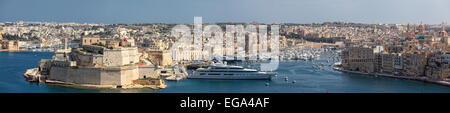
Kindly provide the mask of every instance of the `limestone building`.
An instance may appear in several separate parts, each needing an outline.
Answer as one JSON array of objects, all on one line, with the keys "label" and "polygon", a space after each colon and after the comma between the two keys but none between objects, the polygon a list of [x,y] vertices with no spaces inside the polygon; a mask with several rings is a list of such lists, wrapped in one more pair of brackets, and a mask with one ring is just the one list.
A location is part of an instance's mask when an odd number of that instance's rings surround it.
[{"label": "limestone building", "polygon": [[372,48],[364,47],[349,47],[342,51],[342,60],[343,60],[342,64],[345,69],[354,71],[371,72],[375,72],[375,68],[376,62],[374,51]]},{"label": "limestone building", "polygon": [[430,56],[427,67],[426,68],[426,76],[435,79],[445,79],[449,77],[450,75],[450,53],[437,51],[430,54]]},{"label": "limestone building", "polygon": [[405,53],[402,55],[403,63],[403,75],[412,76],[424,76],[425,74],[425,67],[427,63],[427,59],[428,57],[426,53],[421,51],[415,51],[413,52],[409,52]]},{"label": "limestone building", "polygon": [[393,73],[395,69],[394,70],[395,54],[385,53],[383,53],[381,54],[382,58],[382,63],[381,72],[384,73]]},{"label": "limestone building", "polygon": [[119,87],[120,86],[133,84],[133,81],[141,78],[150,77],[155,68],[150,65],[140,65],[142,61],[140,58],[141,54],[135,46],[126,46],[128,47],[118,46],[115,40],[104,40],[97,38],[90,38],[83,38],[82,43],[79,47],[55,51],[55,56],[50,60],[42,60],[39,64],[39,70],[41,74],[46,76],[46,80],[57,81],[68,83],[95,85],[111,85]]}]

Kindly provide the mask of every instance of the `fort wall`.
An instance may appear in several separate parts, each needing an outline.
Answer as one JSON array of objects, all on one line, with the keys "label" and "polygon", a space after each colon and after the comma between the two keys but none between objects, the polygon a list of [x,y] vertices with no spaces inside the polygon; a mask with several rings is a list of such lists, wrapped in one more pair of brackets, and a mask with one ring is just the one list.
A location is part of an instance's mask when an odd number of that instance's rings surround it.
[{"label": "fort wall", "polygon": [[70,83],[81,84],[104,85],[124,85],[131,84],[133,80],[135,80],[139,78],[139,68],[136,66],[131,66],[111,68],[86,67],[68,67],[52,66],[51,70],[50,68],[50,73],[47,77],[47,79],[52,80],[60,81]]},{"label": "fort wall", "polygon": [[47,79],[52,80],[60,81],[69,83],[82,84],[88,84],[101,85],[101,81],[100,77],[101,69],[99,68],[86,68],[78,67],[80,68],[68,67],[64,67],[54,66],[50,69],[50,73],[47,77]]},{"label": "fort wall", "polygon": [[157,78],[159,74],[158,73],[158,69],[157,69],[153,66],[139,66],[139,78]]}]

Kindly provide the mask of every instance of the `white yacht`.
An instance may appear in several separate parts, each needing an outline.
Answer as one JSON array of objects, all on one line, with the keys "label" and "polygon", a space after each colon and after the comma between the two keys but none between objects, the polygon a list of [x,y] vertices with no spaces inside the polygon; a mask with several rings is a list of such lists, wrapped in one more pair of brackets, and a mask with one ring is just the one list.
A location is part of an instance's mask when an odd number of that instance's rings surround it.
[{"label": "white yacht", "polygon": [[243,80],[253,80],[264,79],[268,79],[270,80],[272,76],[276,75],[278,73],[272,72],[261,72],[254,69],[246,69],[241,66],[231,66],[219,63],[213,63],[207,68],[199,68],[194,71],[192,75],[188,76],[188,78],[195,79],[222,79]]}]

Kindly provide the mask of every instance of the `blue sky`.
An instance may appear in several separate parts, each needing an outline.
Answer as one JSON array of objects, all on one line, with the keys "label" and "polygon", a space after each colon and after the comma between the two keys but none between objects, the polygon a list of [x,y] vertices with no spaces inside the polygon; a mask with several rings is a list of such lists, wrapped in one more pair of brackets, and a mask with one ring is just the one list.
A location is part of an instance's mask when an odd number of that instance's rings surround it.
[{"label": "blue sky", "polygon": [[0,21],[4,22],[21,21],[63,22],[94,23],[103,23],[107,24],[118,23],[193,23],[193,16],[203,16],[203,23],[222,22],[250,22],[254,21],[266,23],[315,23],[331,21],[357,22],[360,23],[418,23],[422,21],[428,24],[437,24],[450,21],[450,0],[0,0]]}]

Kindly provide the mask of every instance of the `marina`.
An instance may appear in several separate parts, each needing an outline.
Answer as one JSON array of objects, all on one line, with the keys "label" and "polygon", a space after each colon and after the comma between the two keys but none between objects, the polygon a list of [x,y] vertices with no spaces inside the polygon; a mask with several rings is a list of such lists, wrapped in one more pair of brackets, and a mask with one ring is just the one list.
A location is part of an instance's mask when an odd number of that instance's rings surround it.
[{"label": "marina", "polygon": [[[122,89],[118,88],[114,89],[82,88],[48,84],[44,83],[30,83],[23,78],[26,69],[36,67],[37,63],[29,64],[29,62],[38,62],[40,59],[53,57],[53,52],[0,52],[1,64],[11,64],[7,67],[3,65],[1,67],[0,91],[4,92],[8,92],[12,93],[16,92],[35,93],[59,93],[63,92],[72,93],[141,93],[206,93],[282,93],[367,93],[375,92],[394,93],[450,93],[450,87],[423,82],[383,77],[365,76],[360,74],[344,73],[333,70],[332,67],[326,65],[332,65],[335,63],[327,61],[332,55],[325,54],[313,61],[281,61],[279,70],[274,71],[279,74],[270,80],[215,80],[193,79],[182,79],[178,81],[165,81],[168,88],[156,90],[147,88],[135,89]],[[312,67],[318,64],[323,64],[324,66]],[[284,78],[288,78],[287,82]]]},{"label": "marina", "polygon": [[286,49],[281,52],[280,53],[280,59],[283,60],[313,60],[321,56],[319,55],[322,54],[324,52],[328,51],[328,49],[320,48],[308,48],[294,49],[290,48],[292,49]]}]

